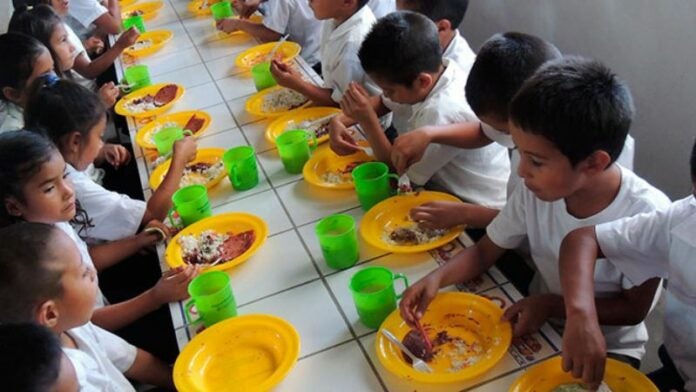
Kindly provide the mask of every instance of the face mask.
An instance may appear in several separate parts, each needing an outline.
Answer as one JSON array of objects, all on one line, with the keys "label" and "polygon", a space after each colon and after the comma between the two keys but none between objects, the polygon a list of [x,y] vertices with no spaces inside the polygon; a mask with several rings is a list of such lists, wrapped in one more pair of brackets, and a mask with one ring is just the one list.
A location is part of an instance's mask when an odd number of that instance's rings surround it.
[{"label": "face mask", "polygon": [[498,130],[486,123],[481,122],[481,128],[483,132],[488,138],[501,145],[507,148],[513,148],[516,147],[510,134],[505,133]]}]

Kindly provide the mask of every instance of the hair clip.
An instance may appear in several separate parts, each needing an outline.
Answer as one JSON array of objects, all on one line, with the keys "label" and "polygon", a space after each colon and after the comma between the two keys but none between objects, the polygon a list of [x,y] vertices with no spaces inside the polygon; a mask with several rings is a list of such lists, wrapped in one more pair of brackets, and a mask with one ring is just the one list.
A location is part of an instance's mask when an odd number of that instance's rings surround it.
[{"label": "hair clip", "polygon": [[53,73],[47,73],[44,77],[45,82],[45,86],[49,87],[53,87],[60,79],[58,76]]}]

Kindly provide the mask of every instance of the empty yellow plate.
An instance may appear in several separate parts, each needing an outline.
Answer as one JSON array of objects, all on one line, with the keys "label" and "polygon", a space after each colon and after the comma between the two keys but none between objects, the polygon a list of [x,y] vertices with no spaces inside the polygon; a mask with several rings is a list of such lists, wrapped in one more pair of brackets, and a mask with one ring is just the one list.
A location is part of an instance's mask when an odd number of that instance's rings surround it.
[{"label": "empty yellow plate", "polygon": [[[437,334],[444,331],[451,338],[456,338],[467,345],[480,347],[480,353],[469,355],[455,353],[459,350],[452,341],[436,348],[436,353],[433,360],[427,364],[433,369],[433,373],[425,373],[415,370],[403,357],[401,350],[381,333],[377,333],[375,347],[378,359],[387,370],[399,377],[426,383],[454,383],[476,378],[494,367],[506,353],[511,342],[511,327],[509,322],[501,321],[503,310],[489,300],[474,294],[455,292],[439,293],[429,306],[421,321],[423,326],[431,340],[434,340]],[[382,324],[379,330],[386,329],[394,334],[401,341],[411,329],[403,322],[397,308]],[[472,361],[472,365],[464,366],[460,363],[468,360]]]},{"label": "empty yellow plate", "polygon": [[127,105],[134,100],[142,98],[148,95],[154,96],[160,89],[172,83],[161,83],[146,87],[131,93],[120,99],[116,104],[114,108],[117,114],[139,118],[156,116],[165,112],[177,101],[181,98],[185,91],[183,86],[176,84],[177,88],[177,92],[173,100],[164,105],[149,110],[141,111],[135,111]]},{"label": "empty yellow plate", "polygon": [[361,163],[373,161],[376,160],[362,151],[346,156],[340,156],[334,153],[327,145],[318,149],[304,166],[303,171],[303,176],[305,180],[311,184],[324,188],[345,190],[354,188],[354,185],[351,173],[353,168]]},{"label": "empty yellow plate", "polygon": [[[188,163],[187,168],[199,163],[216,164],[222,162],[222,156],[226,150],[219,148],[207,148],[198,150],[194,159],[194,160]],[[150,187],[154,190],[156,190],[162,182],[168,172],[171,165],[171,158],[154,169],[150,177]],[[223,168],[217,176],[204,184],[209,189],[214,187],[220,183],[227,175],[227,172]]]},{"label": "empty yellow plate", "polygon": [[152,2],[144,2],[135,4],[125,7],[121,8],[121,15],[122,19],[126,19],[130,17],[136,15],[133,13],[138,13],[142,16],[145,21],[150,20],[154,18],[158,12],[164,5],[162,1],[154,1]]},{"label": "empty yellow plate", "polygon": [[300,350],[300,336],[290,323],[277,316],[260,315],[243,315],[225,320],[205,330],[195,337],[185,346],[174,365],[173,376],[176,388],[182,392],[203,392],[268,391],[282,381],[297,361]]},{"label": "empty yellow plate", "polygon": [[413,253],[424,252],[446,244],[460,235],[464,227],[460,226],[450,229],[438,239],[431,242],[415,245],[398,245],[390,243],[386,239],[394,229],[414,224],[409,218],[410,210],[425,203],[436,201],[463,202],[454,196],[442,192],[420,191],[414,193],[396,196],[386,199],[372,207],[365,215],[361,222],[360,231],[361,237],[370,244],[380,249],[395,253]]},{"label": "empty yellow plate", "polygon": [[245,106],[246,111],[253,115],[265,117],[275,117],[287,114],[310,105],[311,101],[305,97],[304,102],[295,101],[291,107],[279,105],[275,105],[271,103],[274,98],[278,103],[284,100],[278,99],[281,95],[297,97],[295,92],[284,87],[276,86],[254,94],[246,101]]},{"label": "empty yellow plate", "polygon": [[[530,368],[512,384],[509,390],[511,392],[550,392],[554,389],[564,384],[582,383],[582,381],[574,378],[570,373],[562,371],[561,356],[549,359]],[[612,359],[607,359],[605,371],[604,381],[613,392],[658,392],[658,388],[643,374],[637,370],[626,364]]]},{"label": "empty yellow plate", "polygon": [[134,57],[144,57],[152,54],[160,50],[167,42],[171,40],[173,33],[167,30],[155,30],[153,31],[149,31],[144,33],[139,36],[137,42],[124,50],[124,54]]},{"label": "empty yellow plate", "polygon": [[197,235],[206,230],[213,230],[219,233],[233,232],[235,235],[245,231],[253,230],[255,234],[255,239],[251,246],[243,253],[234,259],[224,261],[208,269],[217,270],[224,270],[238,265],[250,258],[260,247],[265,241],[268,234],[268,229],[266,223],[259,217],[251,214],[243,213],[225,213],[206,218],[191,225],[182,230],[173,238],[170,241],[165,252],[165,258],[167,263],[171,268],[175,268],[187,265],[182,256],[182,250],[177,241],[182,235]]},{"label": "empty yellow plate", "polygon": [[203,120],[204,122],[200,129],[192,135],[195,137],[199,137],[211,123],[211,118],[209,114],[203,111],[185,111],[159,117],[150,122],[137,131],[135,140],[140,147],[148,149],[157,149],[152,138],[157,131],[163,128],[171,126],[177,126],[183,128],[192,117],[194,116]]},{"label": "empty yellow plate", "polygon": [[[274,144],[277,137],[288,129],[306,129],[306,124],[315,121],[320,120],[329,116],[340,114],[341,110],[337,108],[327,107],[312,107],[293,111],[276,119],[270,123],[266,130],[265,137],[269,143]],[[329,138],[328,130],[322,135],[316,137],[319,144],[326,142]],[[314,129],[320,124],[312,124]],[[326,121],[331,120],[327,118]]]},{"label": "empty yellow plate", "polygon": [[[236,57],[235,64],[238,67],[242,69],[250,69],[255,65],[269,60],[267,57],[276,45],[278,42],[270,42],[265,44],[259,45],[249,49],[241,53]],[[277,59],[283,62],[287,62],[295,58],[301,51],[301,46],[297,43],[286,41],[279,46],[274,56]]]}]

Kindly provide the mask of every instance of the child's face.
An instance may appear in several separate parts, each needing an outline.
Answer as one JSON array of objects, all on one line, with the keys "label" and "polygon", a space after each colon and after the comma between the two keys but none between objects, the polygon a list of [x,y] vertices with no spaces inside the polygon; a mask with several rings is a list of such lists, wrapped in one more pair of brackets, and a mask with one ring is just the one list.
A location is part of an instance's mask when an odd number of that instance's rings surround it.
[{"label": "child's face", "polygon": [[60,370],[58,378],[52,388],[50,392],[76,392],[80,390],[79,384],[74,366],[67,356],[63,352],[61,360]]},{"label": "child's face", "polygon": [[66,71],[72,69],[76,55],[76,49],[68,40],[67,31],[62,23],[57,25],[51,37],[50,41],[51,47],[57,56],[59,64],[57,64],[61,71]]},{"label": "child's face", "polygon": [[313,12],[316,19],[321,20],[331,19],[336,17],[336,15],[340,10],[344,0],[309,0],[309,5]]},{"label": "child's face", "polygon": [[51,0],[50,3],[51,7],[53,8],[56,13],[62,17],[67,15],[68,13],[69,0]]},{"label": "child's face", "polygon": [[83,141],[80,147],[79,162],[75,162],[75,168],[80,171],[84,171],[88,166],[94,162],[103,146],[103,137],[106,126],[106,115],[104,115],[95,126],[90,129],[86,137]]},{"label": "child's face", "polygon": [[[380,87],[384,96],[393,102],[404,104],[415,104],[423,101],[427,96],[433,84],[424,85],[420,79],[420,76],[411,86],[407,86],[389,81],[374,74],[369,74],[370,78]],[[424,76],[428,74],[420,74]]]}]

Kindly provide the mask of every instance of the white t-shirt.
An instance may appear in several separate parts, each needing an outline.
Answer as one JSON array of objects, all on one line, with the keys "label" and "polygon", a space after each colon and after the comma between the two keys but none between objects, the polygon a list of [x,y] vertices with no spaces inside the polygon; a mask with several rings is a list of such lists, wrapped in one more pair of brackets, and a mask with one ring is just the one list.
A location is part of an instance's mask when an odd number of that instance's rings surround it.
[{"label": "white t-shirt", "polygon": [[0,133],[12,130],[18,130],[24,128],[23,111],[20,106],[8,101],[0,100]]},{"label": "white t-shirt", "polygon": [[392,12],[396,11],[396,0],[369,0],[367,5],[372,11],[375,17],[378,19]]},{"label": "white t-shirt", "polygon": [[267,0],[267,12],[263,22],[264,26],[280,34],[289,34],[289,40],[297,43],[302,46],[302,50],[301,55],[308,64],[313,66],[319,62],[319,46],[321,25],[320,21],[314,18],[313,11],[309,8],[308,1],[304,0]]},{"label": "white t-shirt", "polygon": [[118,240],[136,234],[142,222],[147,206],[144,201],[132,199],[126,195],[107,190],[90,179],[84,172],[80,172],[70,165],[67,165],[68,178],[72,181],[77,199],[82,207],[86,211],[94,226],[86,229],[79,234],[86,238],[109,241]]},{"label": "white t-shirt", "polygon": [[96,0],[71,0],[69,7],[69,15],[79,22],[83,27],[87,28],[98,18],[109,11]]},{"label": "white t-shirt", "polygon": [[603,253],[607,259],[631,280],[636,285],[654,277],[668,278],[664,322],[664,344],[678,371],[686,383],[685,387],[686,391],[696,391],[696,201],[693,195],[675,202],[667,208],[596,226],[596,235]]},{"label": "white t-shirt", "polygon": [[136,391],[123,374],[134,364],[137,354],[137,348],[119,337],[88,322],[84,325],[65,332],[77,342],[77,349],[63,347],[63,351],[72,363],[75,369],[81,392],[115,392]]},{"label": "white t-shirt", "polygon": [[[88,246],[85,241],[81,238],[73,227],[69,223],[65,222],[60,222],[55,225],[69,236],[75,243],[80,253],[82,260],[92,266],[96,271],[96,268],[89,252]],[[99,308],[103,307],[108,304],[106,299],[100,289],[98,289],[96,304],[95,308]]]},{"label": "white t-shirt", "polygon": [[372,96],[381,94],[381,90],[371,81],[363,69],[357,55],[363,40],[376,20],[369,7],[362,7],[360,10],[337,27],[333,18],[322,22],[320,54],[324,87],[333,89],[331,97],[337,103],[341,101],[343,94],[348,88],[350,82],[354,81],[364,86]]},{"label": "white t-shirt", "polygon": [[455,62],[462,68],[467,78],[475,60],[476,55],[473,51],[464,37],[460,34],[458,30],[455,30],[455,36],[444,50],[442,56]]},{"label": "white t-shirt", "polygon": [[[558,261],[561,242],[568,233],[577,228],[599,224],[669,206],[669,199],[659,190],[655,188],[632,172],[620,166],[621,172],[621,183],[619,192],[613,201],[602,211],[588,218],[579,219],[568,213],[564,199],[552,202],[546,202],[539,199],[523,184],[518,185],[504,208],[487,228],[487,233],[491,240],[501,248],[512,249],[519,247],[525,239],[529,240],[532,258],[544,284],[550,293],[562,295],[559,273]],[[647,330],[643,322],[634,326],[601,326],[606,339],[608,351],[641,359],[645,352],[644,345],[648,338]],[[611,297],[634,286],[614,265],[602,259],[598,261],[595,273],[595,297]]]}]

